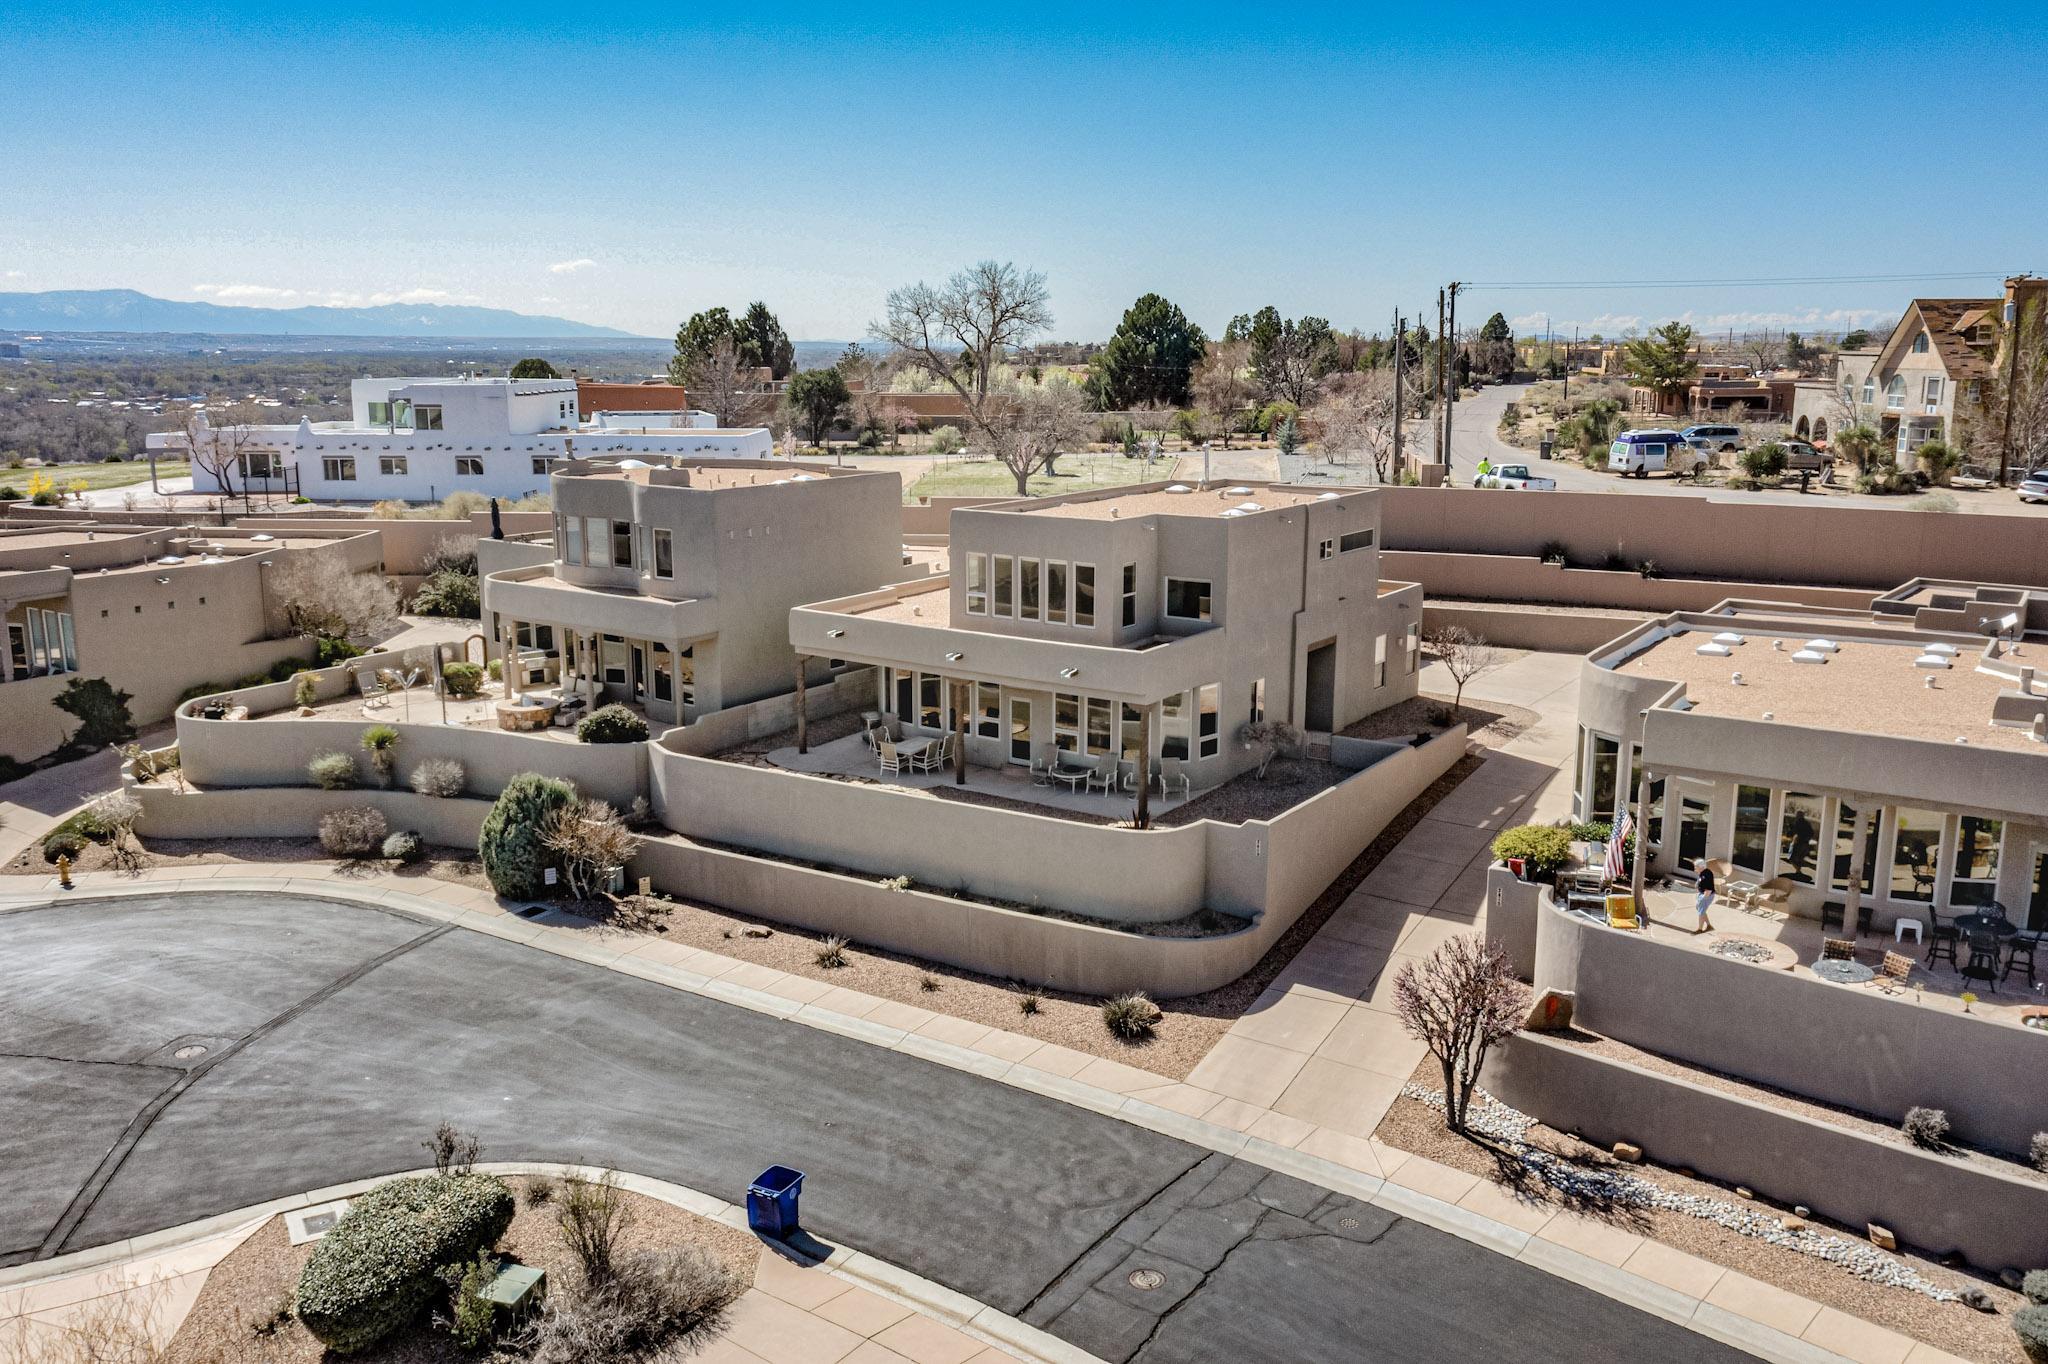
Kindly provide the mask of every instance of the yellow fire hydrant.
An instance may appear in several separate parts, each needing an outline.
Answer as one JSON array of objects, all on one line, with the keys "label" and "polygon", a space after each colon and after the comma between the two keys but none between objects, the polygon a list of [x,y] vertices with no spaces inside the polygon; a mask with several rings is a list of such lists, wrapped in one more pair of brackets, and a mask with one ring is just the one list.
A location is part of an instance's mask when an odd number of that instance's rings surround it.
[{"label": "yellow fire hydrant", "polygon": [[73,888],[71,877],[71,862],[68,855],[60,854],[57,860],[57,867],[60,880],[60,887],[67,890]]}]

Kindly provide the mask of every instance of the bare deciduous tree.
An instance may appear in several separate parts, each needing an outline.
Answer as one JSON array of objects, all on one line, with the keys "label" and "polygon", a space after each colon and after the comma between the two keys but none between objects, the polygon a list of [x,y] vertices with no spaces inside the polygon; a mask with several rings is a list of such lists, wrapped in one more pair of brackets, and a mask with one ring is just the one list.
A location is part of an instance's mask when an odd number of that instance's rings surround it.
[{"label": "bare deciduous tree", "polygon": [[605,876],[611,868],[624,866],[630,859],[637,843],[625,824],[608,802],[592,799],[583,799],[550,812],[541,830],[542,844],[559,859],[569,892],[576,899],[593,899],[601,892]]},{"label": "bare deciduous tree", "polygon": [[2005,452],[2007,406],[2011,407],[2011,473],[2017,476],[2048,462],[2048,321],[2043,304],[2028,307],[2017,323],[2017,355],[2002,349],[1994,373],[1984,382],[1982,399],[1974,407],[1965,426],[1970,454],[1979,462],[1996,471]]},{"label": "bare deciduous tree", "polygon": [[1454,717],[1462,708],[1462,689],[1475,677],[1501,664],[1503,656],[1488,644],[1484,638],[1462,626],[1447,625],[1428,630],[1423,636],[1423,643],[1444,667],[1454,683]]},{"label": "bare deciduous tree", "polygon": [[1450,937],[1421,962],[1403,966],[1395,981],[1396,1012],[1405,1031],[1423,1042],[1440,1063],[1443,1075],[1446,1125],[1453,1131],[1464,1132],[1470,1098],[1477,1085],[1489,1048],[1517,1030],[1527,1005],[1527,990],[1515,977],[1504,949],[1479,933]]},{"label": "bare deciduous tree", "polygon": [[389,628],[398,619],[398,595],[378,572],[354,572],[330,553],[299,553],[281,562],[269,575],[270,598],[286,634],[354,640],[366,639]]},{"label": "bare deciduous tree", "polygon": [[1298,728],[1283,721],[1267,719],[1247,722],[1238,732],[1241,741],[1260,750],[1259,762],[1256,771],[1257,777],[1263,780],[1274,757],[1283,754],[1294,756],[1299,754],[1306,742],[1306,735]]},{"label": "bare deciduous tree", "polygon": [[1776,370],[1783,364],[1786,352],[1782,338],[1766,331],[1746,337],[1742,346],[1742,352],[1758,373],[1766,373]]},{"label": "bare deciduous tree", "polygon": [[1052,475],[1058,454],[1086,441],[1091,430],[1085,394],[1080,386],[1064,375],[1053,375],[1040,384],[1021,387],[1016,394],[1015,431],[1015,452],[1017,460],[1028,464],[1027,472],[1040,470]]},{"label": "bare deciduous tree", "polygon": [[1194,372],[1191,383],[1194,396],[1212,432],[1227,445],[1229,436],[1241,426],[1253,390],[1247,370],[1249,345],[1245,342],[1212,342],[1203,361]]},{"label": "bare deciduous tree", "polygon": [[874,432],[877,437],[886,436],[892,446],[896,444],[899,434],[916,426],[916,417],[892,394],[892,383],[896,366],[891,357],[874,355],[856,343],[849,345],[837,364],[851,391],[849,405],[852,422],[857,430]]},{"label": "bare deciduous tree", "polygon": [[237,496],[236,478],[248,476],[247,457],[270,446],[258,431],[253,412],[234,407],[223,412],[221,424],[215,425],[205,405],[195,402],[176,414],[175,445],[184,450],[194,469],[213,477],[225,496]]},{"label": "bare deciduous tree", "polygon": [[757,419],[766,401],[758,388],[754,367],[747,364],[729,338],[720,338],[704,356],[689,363],[684,373],[688,399],[694,406],[715,416],[720,427],[727,428],[745,425]]},{"label": "bare deciduous tree", "polygon": [[978,443],[1011,471],[1021,496],[1028,491],[1028,477],[1040,467],[1041,455],[1019,439],[1021,405],[1014,390],[996,382],[997,369],[1012,350],[1052,325],[1049,296],[1042,273],[1018,270],[1013,264],[984,261],[953,275],[942,288],[919,282],[890,292],[883,321],[870,325],[871,336],[895,349],[904,363],[954,392],[961,400]]},{"label": "bare deciduous tree", "polygon": [[[1345,378],[1310,414],[1320,431],[1321,445],[1331,462],[1351,462],[1351,456],[1362,452],[1370,462],[1376,482],[1387,483],[1392,475],[1393,439],[1397,398],[1393,368],[1384,367]],[[1411,370],[1402,376],[1410,413],[1420,404],[1420,384]]]},{"label": "bare deciduous tree", "polygon": [[148,857],[134,836],[134,825],[143,813],[139,801],[125,790],[116,790],[101,796],[90,804],[89,813],[107,834],[110,859],[115,868],[121,870],[138,870],[147,863]]}]

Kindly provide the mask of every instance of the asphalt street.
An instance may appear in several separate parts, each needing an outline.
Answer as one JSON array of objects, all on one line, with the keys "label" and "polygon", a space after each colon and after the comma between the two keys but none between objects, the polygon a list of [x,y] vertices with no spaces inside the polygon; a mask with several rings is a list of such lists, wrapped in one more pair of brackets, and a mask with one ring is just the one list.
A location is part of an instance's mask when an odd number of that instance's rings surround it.
[{"label": "asphalt street", "polygon": [[1621,1358],[1724,1362],[1748,1356],[1504,1257],[1341,1195],[1002,1083],[479,934],[350,903],[200,890],[0,914],[0,1265],[103,1244],[297,1191],[422,1165],[421,1142],[443,1117],[482,1136],[486,1158],[570,1161],[627,1169],[737,1199],[755,1173],[776,1162],[807,1171],[802,1216],[815,1236],[852,1245],[1023,1318],[1113,1362]]}]

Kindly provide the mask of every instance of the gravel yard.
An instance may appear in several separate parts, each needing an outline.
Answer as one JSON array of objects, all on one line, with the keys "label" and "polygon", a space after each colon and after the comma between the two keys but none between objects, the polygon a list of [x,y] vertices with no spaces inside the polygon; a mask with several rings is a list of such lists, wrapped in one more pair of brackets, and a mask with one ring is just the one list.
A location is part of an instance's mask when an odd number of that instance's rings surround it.
[{"label": "gravel yard", "polygon": [[[163,1354],[163,1364],[316,1364],[330,1357],[325,1347],[288,1313],[299,1276],[316,1245],[290,1246],[282,1216],[269,1220],[211,1272],[192,1309]],[[745,1285],[752,1282],[759,1249],[751,1233],[702,1218],[658,1200],[629,1192],[622,1195],[632,1216],[621,1245],[632,1251],[698,1245],[731,1268]],[[498,1248],[517,1262],[546,1269],[551,1285],[576,1275],[575,1261],[562,1242],[557,1223],[557,1200],[536,1205],[528,1201],[533,1179],[517,1177],[508,1180],[518,1193],[518,1210]],[[372,1364],[473,1364],[480,1356],[460,1350],[451,1337],[420,1324],[406,1329],[353,1358]]]},{"label": "gravel yard", "polygon": [[[1828,1262],[1740,1234],[1706,1220],[1662,1209],[1600,1208],[1571,1204],[1560,1194],[1523,1173],[1526,1168],[1489,1142],[1464,1138],[1447,1131],[1438,1111],[1406,1095],[1397,1099],[1373,1135],[1384,1143],[1492,1181],[1520,1199],[1604,1217],[1616,1226],[1985,1364],[2026,1364],[2010,1324],[2010,1314],[2025,1300],[1997,1283],[1909,1251],[1899,1257],[1915,1272],[1945,1289],[1984,1289],[1998,1306],[1995,1314],[1982,1313],[1959,1303],[1940,1303],[1912,1291],[1867,1282]],[[1628,1167],[1629,1172],[1664,1189],[1721,1200],[1742,1202],[1731,1188],[1644,1161]],[[1605,1152],[1539,1124],[1527,1134],[1530,1145],[1590,1169],[1614,1168],[1616,1162]],[[1443,1076],[1434,1058],[1425,1058],[1411,1077],[1412,1084],[1440,1090]],[[1863,1241],[1863,1228],[1847,1228],[1814,1216],[1809,1223],[1853,1241]],[[1757,1201],[1758,1211],[1791,1212]]]}]

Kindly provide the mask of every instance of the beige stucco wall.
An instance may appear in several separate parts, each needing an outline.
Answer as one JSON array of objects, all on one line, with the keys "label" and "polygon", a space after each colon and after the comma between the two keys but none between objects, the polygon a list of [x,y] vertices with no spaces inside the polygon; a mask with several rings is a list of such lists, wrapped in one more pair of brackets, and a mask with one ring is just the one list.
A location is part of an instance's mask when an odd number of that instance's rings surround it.
[{"label": "beige stucco wall", "polygon": [[1537,915],[1535,987],[1575,991],[1579,1024],[1594,1032],[1695,1064],[1898,1122],[1911,1105],[1946,1109],[1959,1139],[2022,1153],[2045,1120],[2040,1088],[2015,1078],[2040,1074],[2048,1059],[2048,1039],[2012,1023],[1915,1006],[1902,999],[1835,986],[1803,972],[1774,971],[1678,948],[1583,920],[1545,903]]},{"label": "beige stucco wall", "polygon": [[76,674],[23,678],[0,685],[0,755],[25,763],[41,757],[59,747],[77,728],[78,720],[52,703]]},{"label": "beige stucco wall", "polygon": [[1724,579],[1644,578],[1639,571],[1569,568],[1522,555],[1438,552],[1390,551],[1382,556],[1383,572],[1391,578],[1419,583],[1432,606],[1452,597],[1463,602],[1505,602],[1560,605],[1575,608],[1617,608],[1661,613],[1679,610],[1703,611],[1731,598],[1756,599],[1867,611],[1873,594],[1862,589]]},{"label": "beige stucco wall", "polygon": [[384,813],[391,830],[416,830],[428,842],[460,848],[474,848],[491,802],[479,799],[446,799],[422,796],[409,791],[292,789],[184,790],[158,784],[129,786],[143,808],[136,829],[147,838],[214,839],[226,836],[288,838],[315,836],[321,816],[342,808],[371,805]]},{"label": "beige stucco wall", "polygon": [[1749,502],[1736,495],[1682,498],[1563,492],[1542,494],[1540,516],[1530,514],[1531,499],[1496,497],[1457,488],[1388,487],[1380,490],[1386,545],[1395,549],[1534,556],[1550,540],[1564,541],[1575,561],[1597,562],[1617,549],[1628,560],[1654,559],[1666,573],[1757,582],[1866,587],[1884,591],[1915,575],[1977,581],[2048,585],[2048,542],[2038,517],[2021,514],[1971,514],[1967,519],[1894,507],[1843,506],[1816,499],[1814,506]]},{"label": "beige stucco wall", "polygon": [[1599,645],[1641,622],[1635,617],[1584,611],[1523,611],[1430,600],[1424,605],[1423,622],[1425,633],[1447,626],[1461,626],[1493,646],[1556,652],[1583,652]]},{"label": "beige stucco wall", "polygon": [[1689,1167],[1731,1185],[1744,1184],[1783,1206],[1804,1205],[1848,1226],[1881,1224],[1909,1244],[1940,1254],[1956,1252],[1983,1269],[2025,1268],[2040,1261],[2048,1218],[2048,1186],[1985,1161],[1920,1150],[1894,1138],[1878,1138],[1597,1054],[1584,1047],[1525,1032],[1510,1039],[1490,1055],[1483,1081],[1503,1101],[1600,1146],[1628,1140],[1664,1165]]}]

